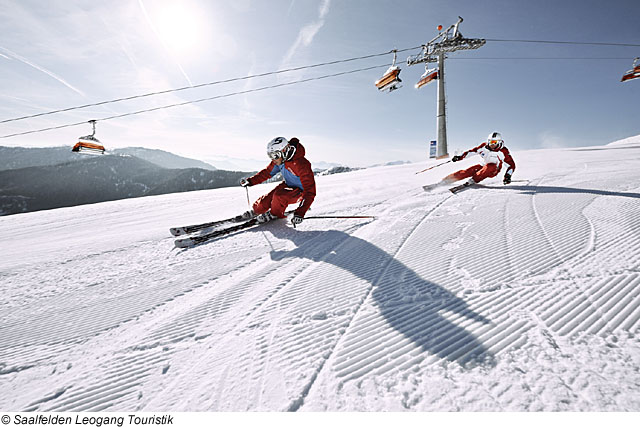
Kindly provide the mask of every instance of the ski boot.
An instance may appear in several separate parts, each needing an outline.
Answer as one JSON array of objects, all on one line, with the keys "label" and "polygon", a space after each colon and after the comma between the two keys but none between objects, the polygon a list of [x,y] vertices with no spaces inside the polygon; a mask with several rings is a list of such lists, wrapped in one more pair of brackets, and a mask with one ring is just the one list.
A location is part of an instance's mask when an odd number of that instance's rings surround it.
[{"label": "ski boot", "polygon": [[249,210],[240,215],[239,215],[234,218],[234,222],[241,222],[246,221],[252,219],[256,216],[253,210]]},{"label": "ski boot", "polygon": [[258,223],[265,223],[277,218],[276,216],[272,215],[270,211],[268,211],[264,213],[257,216],[256,218]]}]

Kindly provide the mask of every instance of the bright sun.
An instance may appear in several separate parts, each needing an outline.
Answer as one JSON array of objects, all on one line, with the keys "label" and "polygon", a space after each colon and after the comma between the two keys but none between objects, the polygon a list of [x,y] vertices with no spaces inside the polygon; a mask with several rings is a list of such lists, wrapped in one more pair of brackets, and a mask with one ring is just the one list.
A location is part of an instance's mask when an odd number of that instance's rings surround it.
[{"label": "bright sun", "polygon": [[196,10],[187,3],[188,2],[167,2],[157,13],[155,21],[158,34],[164,44],[173,51],[182,53],[192,50],[198,45],[200,36],[200,18]]}]

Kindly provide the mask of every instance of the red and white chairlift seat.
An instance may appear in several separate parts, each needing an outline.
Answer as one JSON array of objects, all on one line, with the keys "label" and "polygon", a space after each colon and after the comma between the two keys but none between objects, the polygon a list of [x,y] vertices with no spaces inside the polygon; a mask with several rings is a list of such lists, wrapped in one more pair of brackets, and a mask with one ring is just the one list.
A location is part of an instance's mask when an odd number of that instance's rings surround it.
[{"label": "red and white chairlift seat", "polygon": [[426,85],[432,81],[437,79],[438,77],[438,70],[437,68],[435,69],[426,69],[425,73],[421,76],[420,80],[416,83],[415,87],[418,89]]},{"label": "red and white chairlift seat", "polygon": [[399,84],[402,80],[398,77],[401,70],[398,66],[391,66],[380,79],[375,82],[376,87],[381,91],[385,91],[387,90],[390,92],[397,89],[401,87]]},{"label": "red and white chairlift seat", "polygon": [[93,132],[91,135],[81,136],[77,142],[72,149],[72,151],[84,154],[105,154],[105,149],[101,142],[95,137],[95,121],[93,120],[89,122],[93,124]]},{"label": "red and white chairlift seat", "polygon": [[94,138],[90,143],[86,136],[79,138],[79,142],[76,143],[72,149],[72,151],[84,154],[104,154],[105,150],[104,146],[98,140]]},{"label": "red and white chairlift seat", "polygon": [[633,68],[624,73],[623,78],[622,76],[621,82],[634,79],[636,78],[640,78],[640,58],[635,58],[633,64]]}]

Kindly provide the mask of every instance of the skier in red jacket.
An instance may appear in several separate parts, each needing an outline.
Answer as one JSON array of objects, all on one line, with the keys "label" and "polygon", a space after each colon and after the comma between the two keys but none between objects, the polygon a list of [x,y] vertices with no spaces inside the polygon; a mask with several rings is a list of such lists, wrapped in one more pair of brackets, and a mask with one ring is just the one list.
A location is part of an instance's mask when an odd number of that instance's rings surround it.
[{"label": "skier in red jacket", "polygon": [[300,224],[315,198],[316,192],[314,175],[310,163],[305,157],[305,149],[297,138],[287,139],[283,137],[276,137],[267,144],[267,154],[272,162],[264,169],[252,176],[241,180],[241,186],[246,187],[259,184],[280,172],[283,177],[283,181],[271,191],[257,199],[254,203],[251,210],[241,216],[247,219],[257,216],[258,222],[266,222],[276,218],[284,218],[286,209],[289,204],[301,202],[295,211],[291,222],[295,225]]},{"label": "skier in red jacket", "polygon": [[503,184],[508,185],[511,181],[512,175],[516,167],[513,158],[504,143],[501,134],[497,132],[493,132],[488,136],[487,141],[457,156],[453,156],[452,161],[455,162],[462,160],[470,153],[476,153],[480,155],[484,161],[485,165],[477,164],[466,169],[460,170],[449,175],[436,184],[429,185],[422,187],[426,190],[429,190],[440,185],[449,184],[462,179],[469,178],[463,185],[467,186],[476,183],[478,183],[487,178],[495,177],[500,171],[505,162],[508,166],[503,179]]}]

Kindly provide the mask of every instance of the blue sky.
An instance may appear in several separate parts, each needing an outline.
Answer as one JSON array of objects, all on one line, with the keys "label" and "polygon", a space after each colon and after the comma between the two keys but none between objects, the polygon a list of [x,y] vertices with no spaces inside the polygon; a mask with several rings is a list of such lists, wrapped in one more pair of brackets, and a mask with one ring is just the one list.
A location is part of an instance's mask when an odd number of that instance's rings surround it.
[{"label": "blue sky", "polygon": [[[436,25],[449,26],[462,16],[461,33],[470,38],[545,40],[640,44],[640,1],[514,1],[250,0],[223,1],[111,0],[107,2],[58,0],[48,2],[0,0],[0,120],[117,98],[300,66],[418,46],[436,36]],[[384,68],[100,122],[97,135],[107,148],[138,146],[161,149],[207,161],[228,157],[260,166],[266,161],[265,145],[273,136],[300,137],[311,161],[363,166],[389,161],[426,159],[428,141],[436,137],[436,82],[416,91],[413,86],[425,69],[422,65],[406,67],[406,57],[418,50],[398,55],[404,87],[392,93],[379,93],[372,83],[384,73]],[[514,150],[595,145],[640,134],[637,105],[640,81],[618,82],[640,52],[640,47],[624,47],[488,42],[482,49],[452,53],[446,63],[449,153],[473,147],[494,130],[501,131],[508,146]],[[387,63],[393,59],[389,56],[180,92],[9,123],[0,124],[0,135],[100,118],[148,108]],[[85,125],[0,140],[0,146],[73,146],[77,137],[91,132]],[[516,59],[521,58],[621,58],[617,59]]]}]

